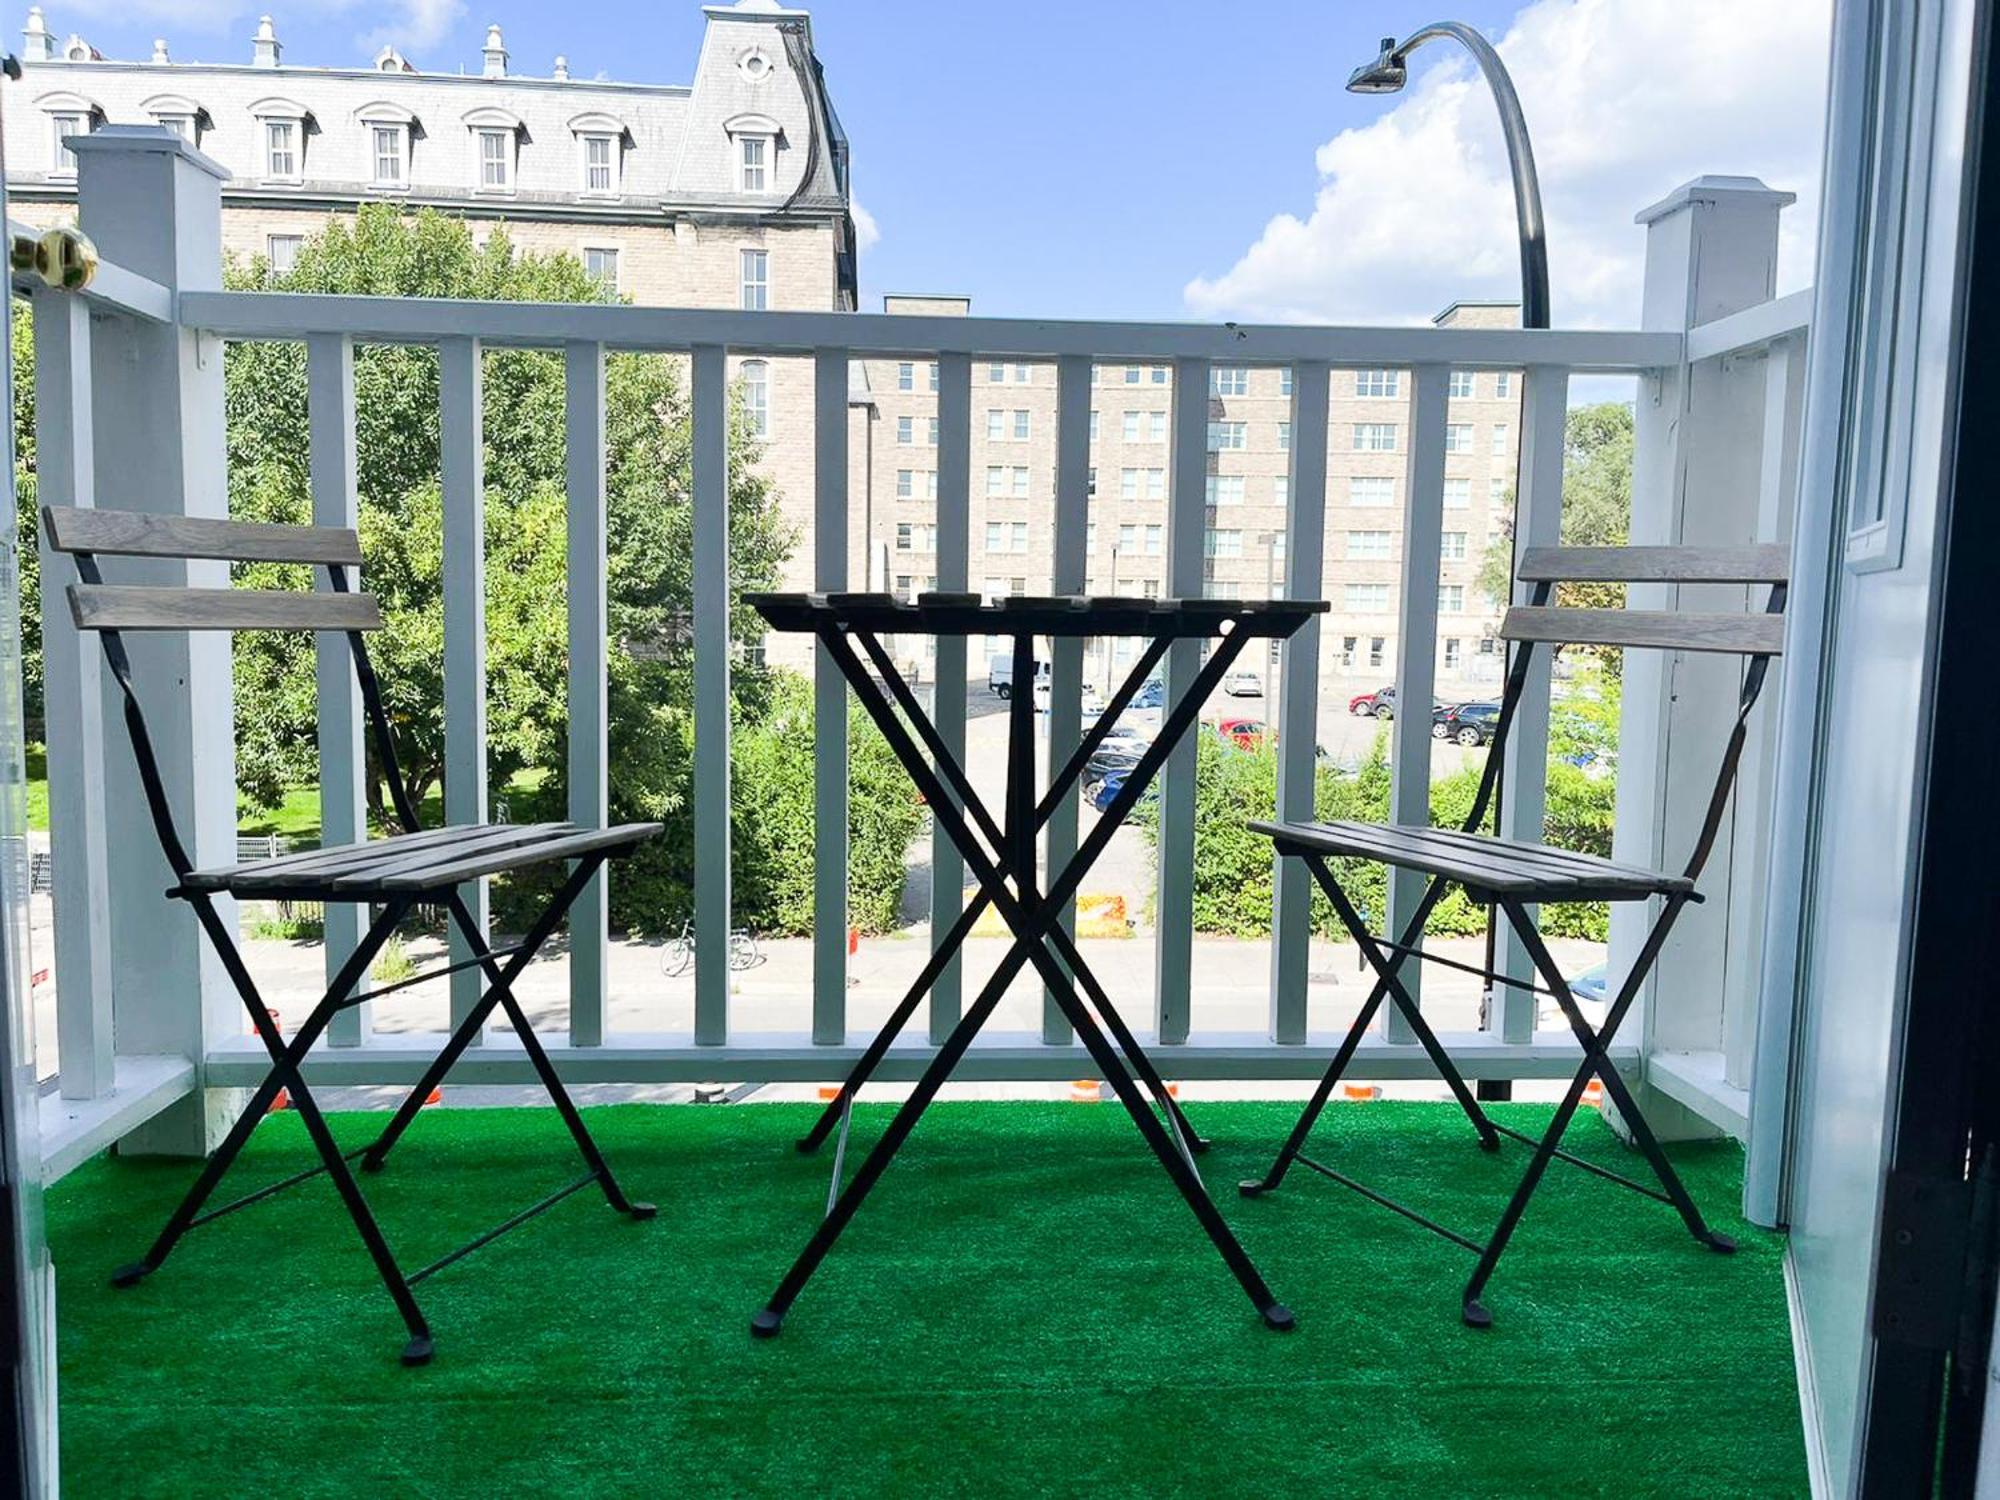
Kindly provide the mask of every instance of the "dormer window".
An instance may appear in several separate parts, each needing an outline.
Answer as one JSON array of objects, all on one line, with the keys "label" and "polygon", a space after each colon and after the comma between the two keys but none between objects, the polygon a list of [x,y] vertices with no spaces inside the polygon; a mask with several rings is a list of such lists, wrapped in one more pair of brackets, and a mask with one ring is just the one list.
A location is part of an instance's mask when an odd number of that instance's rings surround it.
[{"label": "dormer window", "polygon": [[362,129],[370,186],[377,191],[393,192],[407,190],[410,180],[412,142],[418,131],[415,117],[401,106],[384,101],[369,105],[358,111],[356,117]]},{"label": "dormer window", "polygon": [[518,142],[524,125],[519,118],[499,108],[481,108],[464,117],[471,132],[473,152],[473,186],[479,193],[506,194],[515,190]]},{"label": "dormer window", "polygon": [[597,198],[615,198],[622,193],[622,156],[631,136],[622,120],[605,112],[592,112],[572,117],[567,126],[577,141],[578,189],[582,195]]},{"label": "dormer window", "polygon": [[296,186],[303,182],[303,163],[308,115],[303,106],[286,98],[265,98],[251,105],[250,112],[258,123],[261,177],[264,182],[275,185]]},{"label": "dormer window", "polygon": [[103,118],[103,112],[93,100],[74,92],[57,92],[44,95],[36,101],[47,119],[48,163],[50,176],[74,177],[77,170],[76,158],[65,143],[69,138],[90,133]]},{"label": "dormer window", "polygon": [[145,100],[140,106],[156,124],[175,133],[192,145],[198,145],[201,129],[208,121],[198,105],[191,99],[173,94],[160,94]]},{"label": "dormer window", "polygon": [[742,193],[760,195],[774,191],[776,184],[776,154],[781,140],[781,128],[775,120],[760,114],[746,113],[735,116],[724,122],[723,128],[733,144],[733,151],[737,172],[735,188]]},{"label": "dormer window", "polygon": [[405,187],[406,128],[400,125],[376,123],[370,127],[372,142],[372,182],[376,187],[397,188]]},{"label": "dormer window", "polygon": [[299,158],[297,141],[298,127],[296,120],[269,120],[265,122],[266,178],[280,181],[296,181],[299,176]]}]

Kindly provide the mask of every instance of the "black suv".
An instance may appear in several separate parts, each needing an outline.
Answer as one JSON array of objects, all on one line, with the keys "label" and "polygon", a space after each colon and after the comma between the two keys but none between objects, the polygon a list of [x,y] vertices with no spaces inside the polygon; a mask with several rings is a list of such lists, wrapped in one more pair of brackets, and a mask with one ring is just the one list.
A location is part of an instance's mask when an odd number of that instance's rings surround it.
[{"label": "black suv", "polygon": [[1434,737],[1452,741],[1464,747],[1482,746],[1490,742],[1496,729],[1500,705],[1494,702],[1470,702],[1457,705],[1435,716],[1432,731]]}]

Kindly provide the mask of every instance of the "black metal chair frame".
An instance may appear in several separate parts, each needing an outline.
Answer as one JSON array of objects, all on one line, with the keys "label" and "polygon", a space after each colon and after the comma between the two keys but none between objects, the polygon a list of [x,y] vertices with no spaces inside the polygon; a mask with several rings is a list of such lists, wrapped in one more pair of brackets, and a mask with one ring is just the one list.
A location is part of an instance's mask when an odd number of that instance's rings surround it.
[{"label": "black metal chair frame", "polygon": [[[292,534],[254,554],[271,560],[322,563],[332,592],[355,600],[344,563],[326,560],[326,537],[358,563],[353,533],[223,522],[199,523],[207,551],[159,535],[163,518],[44,508],[44,524],[54,549],[71,555],[80,581],[69,593],[79,629],[95,630],[123,697],[123,715],[155,831],[176,881],[166,894],[189,903],[227,972],[272,1063],[268,1073],[142,1259],[116,1271],[114,1285],[131,1287],[158,1269],[186,1233],[324,1173],[332,1180],[408,1331],[401,1362],[415,1366],[431,1359],[435,1342],[412,1289],[432,1275],[594,1182],[612,1209],[636,1221],[654,1217],[654,1205],[627,1198],[595,1143],[511,987],[603,864],[659,831],[655,823],[588,831],[565,825],[463,825],[425,832],[409,795],[363,635],[364,626],[306,619],[318,595],[271,595],[249,590],[125,590],[103,584],[96,551],[170,557],[241,556],[242,540],[259,532]],[[87,616],[87,599],[167,594],[297,601],[300,628],[340,629],[347,639],[376,751],[402,836],[207,871],[197,871],[176,828],[120,627]],[[358,1156],[365,1171],[379,1171],[403,1132],[498,1007],[504,1014],[588,1168],[585,1174],[414,1273],[403,1273],[348,1164]],[[306,1056],[339,1011],[401,989],[476,966],[488,984],[379,1135],[367,1146],[341,1151],[301,1069]],[[305,1020],[288,1041],[279,1033],[213,896],[238,892],[380,908]],[[488,944],[458,891],[463,880],[560,858],[574,859],[574,867],[519,944],[496,950]],[[204,1205],[282,1090],[298,1113],[322,1162],[213,1209]],[[443,907],[474,956],[360,994],[355,991],[398,924],[419,904]],[[142,539],[136,544],[83,545],[107,523],[123,523]],[[191,617],[130,627],[152,629],[250,628]],[[452,874],[435,882],[409,867],[429,859]]]},{"label": "black metal chair frame", "polygon": [[[1559,1159],[1673,1207],[1694,1239],[1721,1254],[1735,1251],[1734,1240],[1708,1226],[1607,1052],[1683,908],[1702,899],[1694,887],[1715,843],[1733,788],[1751,714],[1767,675],[1770,654],[1742,652],[1747,658],[1734,723],[1693,851],[1680,877],[1660,876],[1641,895],[1631,877],[1651,874],[1592,860],[1605,887],[1550,896],[1514,894],[1436,872],[1398,938],[1377,937],[1327,865],[1329,853],[1397,864],[1387,841],[1378,849],[1326,850],[1307,841],[1311,825],[1253,824],[1272,838],[1278,854],[1302,859],[1376,979],[1333,1058],[1267,1174],[1238,1184],[1243,1197],[1258,1197],[1279,1187],[1294,1161],[1478,1256],[1477,1264],[1462,1293],[1461,1316],[1470,1327],[1489,1327],[1493,1316],[1481,1297],[1550,1162]],[[1474,1128],[1482,1150],[1496,1151],[1503,1135],[1534,1147],[1530,1162],[1489,1237],[1482,1243],[1304,1153],[1304,1145],[1385,1000],[1394,1004]],[[1580,1045],[1583,1057],[1550,1122],[1538,1138],[1491,1120],[1399,977],[1402,959],[1436,962],[1553,999]],[[1529,907],[1557,900],[1630,900],[1661,896],[1662,907],[1599,1026],[1592,1028],[1542,938]],[[1476,904],[1496,906],[1516,934],[1542,983],[1444,959],[1419,946],[1429,915],[1454,883]],[[1574,878],[1587,878],[1583,861],[1569,863],[1556,851],[1481,834],[1501,769],[1503,752],[1528,676],[1535,640],[1517,640],[1495,729],[1473,807],[1451,842],[1476,857],[1478,848],[1515,860],[1541,855]],[[1593,1078],[1598,1079],[1660,1185],[1658,1189],[1562,1149],[1561,1142]],[[1548,615],[1554,582],[1543,578],[1533,583],[1529,609]],[[1774,581],[1766,613],[1782,614],[1787,585]],[[1574,555],[1567,549],[1551,549],[1551,556]]]},{"label": "black metal chair frame", "polygon": [[[751,1328],[759,1337],[777,1334],[790,1307],[1025,965],[1030,963],[1267,1326],[1284,1331],[1295,1325],[1293,1312],[1278,1302],[1215,1206],[1194,1161],[1207,1147],[1060,922],[1067,903],[1249,641],[1287,636],[1323,605],[1019,598],[982,608],[977,595],[930,594],[909,605],[885,595],[750,595],[774,628],[812,633],[841,672],[978,880],[977,891],[797,1149],[812,1152],[837,1125],[840,1130],[825,1216]],[[1018,681],[1033,681],[1037,635],[1132,634],[1152,637],[1133,668],[1040,797],[1035,794],[1034,694],[1016,693],[1009,704],[1009,748],[1003,819],[994,818],[887,652],[880,634],[1008,634]],[[848,1183],[841,1182],[852,1101],[990,904],[1014,934],[1008,950]],[[1175,640],[1214,639],[1215,645],[1120,791],[1064,868],[1039,882],[1035,839],[1078,782],[1084,767]]]}]

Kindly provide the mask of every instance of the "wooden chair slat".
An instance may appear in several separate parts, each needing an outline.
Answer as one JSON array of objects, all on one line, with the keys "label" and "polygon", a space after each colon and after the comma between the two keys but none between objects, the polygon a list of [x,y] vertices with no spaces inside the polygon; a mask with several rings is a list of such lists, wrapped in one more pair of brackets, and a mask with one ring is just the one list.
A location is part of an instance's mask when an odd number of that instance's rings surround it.
[{"label": "wooden chair slat", "polygon": [[379,605],[373,594],[359,593],[274,591],[89,584],[72,584],[68,586],[73,618],[79,630],[278,630],[373,631],[383,626]]},{"label": "wooden chair slat", "polygon": [[1735,547],[1687,546],[1561,547],[1524,549],[1517,576],[1526,582],[1650,582],[1780,584],[1788,580],[1789,550],[1779,544]]},{"label": "wooden chair slat", "polygon": [[1783,650],[1783,619],[1777,614],[1708,613],[1518,606],[1508,609],[1499,633],[1505,639],[1562,644],[1588,644],[1746,655],[1778,656]]},{"label": "wooden chair slat", "polygon": [[226,560],[234,562],[266,561],[322,565],[361,565],[359,537],[354,530],[79,508],[44,507],[43,515],[51,546],[59,552]]}]

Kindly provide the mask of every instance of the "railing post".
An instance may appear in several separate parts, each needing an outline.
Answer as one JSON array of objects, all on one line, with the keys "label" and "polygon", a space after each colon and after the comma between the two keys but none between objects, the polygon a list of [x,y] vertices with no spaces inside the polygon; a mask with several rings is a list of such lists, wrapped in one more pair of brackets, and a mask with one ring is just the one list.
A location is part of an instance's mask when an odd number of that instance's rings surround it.
[{"label": "railing post", "polygon": [[[210,1043],[247,1028],[239,1002],[186,906],[165,896],[171,874],[153,838],[137,771],[125,736],[105,735],[105,821],[128,836],[107,880],[112,980],[112,1005],[120,1054],[182,1054],[195,1061],[197,1089],[124,1139],[126,1151],[204,1154],[227,1128],[237,1101],[199,1088]],[[226,515],[227,487],[221,340],[178,325],[107,316],[92,326],[90,376],[97,410],[117,417],[95,425],[96,502],[106,508],[213,517]],[[106,259],[177,292],[219,289],[221,280],[220,184],[228,173],[173,133],[159,127],[109,126],[71,142],[77,156],[80,223]],[[217,633],[164,634],[127,640],[170,802],[189,854],[197,865],[233,863],[236,820],[230,639]],[[227,586],[229,568],[222,562],[149,560],[121,563],[120,577],[166,584]],[[106,695],[105,719],[115,725],[120,711]],[[235,923],[234,903],[218,903],[225,923]]]},{"label": "railing post", "polygon": [[[79,636],[64,595],[77,574],[68,556],[51,551],[39,525],[40,570],[58,1036],[61,1094],[68,1099],[95,1099],[113,1090],[115,1077],[112,960],[107,914],[109,902],[101,653],[96,639]],[[33,295],[38,500],[56,508],[94,505],[94,442],[90,374],[91,348],[89,306],[76,295],[50,289]]]},{"label": "railing post", "polygon": [[[1392,724],[1390,822],[1419,827],[1430,825],[1431,723],[1437,631],[1438,589],[1441,561],[1445,431],[1448,406],[1449,368],[1425,364],[1413,368],[1399,610],[1395,716]],[[1390,870],[1384,932],[1399,935],[1421,899],[1427,878],[1417,871]],[[1389,1007],[1384,1032],[1391,1042],[1412,1043],[1416,1036],[1399,1012]],[[1421,1001],[1421,964],[1407,958],[1398,960],[1399,975],[1412,998]]]},{"label": "railing post", "polygon": [[[1634,544],[1746,544],[1760,539],[1759,493],[1765,397],[1762,361],[1724,358],[1655,371],[1642,379],[1636,407],[1631,539]],[[1659,869],[1684,865],[1702,819],[1734,712],[1744,663],[1733,657],[1630,651],[1624,667],[1614,858]],[[1772,298],[1780,211],[1794,199],[1750,177],[1700,177],[1637,216],[1648,235],[1642,326],[1681,332]],[[1642,992],[1641,1061],[1661,1052],[1721,1052],[1724,1005],[1732,967],[1745,964],[1753,987],[1758,954],[1729,951],[1733,840],[1725,822],[1702,884],[1708,901],[1685,910]],[[1734,586],[1632,585],[1627,594],[1632,607],[1738,610],[1762,606],[1761,592]],[[1613,906],[1608,976],[1620,983],[1655,913],[1648,903]],[[1717,1128],[1647,1087],[1639,1095],[1650,1124],[1664,1137],[1714,1135]]]},{"label": "railing post", "polygon": [[[320,780],[321,845],[357,842],[367,836],[364,784],[363,709],[350,642],[339,632],[322,632],[316,636],[316,694]],[[352,339],[342,334],[315,334],[307,340],[309,457],[314,525],[352,529],[358,527],[357,452]],[[328,902],[323,911],[323,959],[329,984],[360,941],[365,913],[360,906]],[[330,1046],[355,1046],[367,1040],[372,1006],[366,1002],[338,1012],[327,1031]],[[315,569],[315,587],[328,588],[327,580]]]},{"label": "railing post", "polygon": [[[1058,595],[1082,594],[1087,587],[1087,542],[1089,434],[1092,359],[1071,354],[1058,360],[1057,464],[1052,592]],[[1059,637],[1051,642],[1051,691],[1046,764],[1051,775],[1073,752],[1082,736],[1081,701],[1084,641]],[[1051,817],[1045,833],[1045,870],[1058,872],[1068,866],[1078,844],[1078,790],[1073,787]],[[1051,993],[1044,996],[1042,1039],[1053,1046],[1072,1041],[1072,1030]],[[1073,936],[1077,903],[1073,896],[1065,906],[1060,925]]]},{"label": "railing post", "polygon": [[[845,1040],[847,965],[849,814],[848,687],[827,650],[816,645],[814,681],[815,725],[814,793],[815,865],[812,1040],[819,1045],[838,1045]],[[848,586],[848,351],[843,348],[823,348],[815,351],[815,588],[827,592],[843,591]]]},{"label": "railing post", "polygon": [[[476,825],[488,820],[486,625],[484,527],[482,349],[477,339],[454,337],[440,346],[440,440],[443,548],[445,759],[444,784],[445,822],[456,825]],[[475,1008],[486,984],[480,970],[468,967],[450,975],[449,1015],[454,1029]],[[458,888],[482,938],[488,930],[488,885],[482,878]],[[448,930],[451,963],[469,963],[473,953],[454,923]]]},{"label": "railing post", "polygon": [[719,345],[704,345],[692,352],[694,555],[693,561],[695,668],[694,862],[695,944],[694,1038],[699,1045],[724,1045],[729,1038],[729,939],[732,910],[730,618],[728,397],[726,351]]},{"label": "railing post", "polygon": [[[1323,583],[1330,372],[1324,363],[1308,362],[1294,367],[1285,594],[1292,599],[1320,599]],[[1311,820],[1315,814],[1321,622],[1315,615],[1281,647],[1282,686],[1277,748],[1276,817],[1283,822]],[[1302,861],[1274,854],[1271,1039],[1281,1044],[1302,1045],[1307,1038],[1312,880]]]},{"label": "railing post", "polygon": [[[568,648],[568,818],[582,828],[608,825],[608,634],[604,400],[606,359],[601,344],[573,341],[565,346],[566,579]],[[569,974],[571,1043],[579,1047],[603,1044],[607,998],[608,867],[601,866],[570,909],[567,922],[571,940]],[[720,804],[724,821],[720,840],[726,872],[728,853],[726,794]],[[695,571],[697,591],[706,583],[726,589],[726,576],[706,581],[699,562]],[[722,650],[727,651],[726,615],[722,626]],[[726,756],[726,679],[723,694]]]},{"label": "railing post", "polygon": [[[1171,751],[1159,776],[1156,907],[1156,1022],[1159,1042],[1170,1045],[1186,1042],[1190,1021],[1197,774],[1200,730],[1196,729]],[[1209,368],[1206,358],[1175,359],[1171,411],[1165,595],[1176,598],[1197,598],[1203,594],[1208,524],[1207,507]],[[1168,648],[1164,718],[1181,701],[1201,666],[1201,643],[1182,639]]]},{"label": "railing post", "polygon": [[[942,353],[939,360],[939,443],[936,455],[938,486],[935,520],[936,589],[961,593],[969,588],[970,518],[970,357],[962,353]],[[944,745],[962,764],[965,748],[967,716],[967,639],[959,635],[935,640],[933,717]],[[945,828],[934,820],[931,841],[931,941],[934,947],[941,943],[964,909],[964,859]],[[955,955],[947,964],[931,994],[928,1023],[931,1044],[943,1045],[960,1018],[962,1003],[962,959]]]}]

